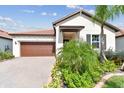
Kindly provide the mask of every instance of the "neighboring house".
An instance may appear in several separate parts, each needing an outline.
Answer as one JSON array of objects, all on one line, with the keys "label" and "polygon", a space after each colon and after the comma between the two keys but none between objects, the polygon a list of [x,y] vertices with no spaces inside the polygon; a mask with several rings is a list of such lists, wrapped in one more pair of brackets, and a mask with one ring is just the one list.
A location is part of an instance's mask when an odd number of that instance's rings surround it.
[{"label": "neighboring house", "polygon": [[0,30],[0,52],[11,51],[12,51],[12,38],[9,34],[8,36],[8,32],[7,32]]},{"label": "neighboring house", "polygon": [[124,51],[124,30],[122,30],[116,33],[116,50],[119,51]]},{"label": "neighboring house", "polygon": [[[83,10],[76,12],[62,18],[54,22],[53,23],[53,30],[34,31],[15,33],[9,33],[12,35],[13,39],[13,53],[16,57],[25,56],[51,56],[57,54],[60,48],[63,47],[64,42],[68,42],[69,40],[78,39],[87,42],[95,47],[99,50],[100,48],[100,35],[101,29],[99,20],[97,20],[94,24],[94,21],[92,19],[92,15],[87,12]],[[115,32],[119,31],[120,29],[108,23],[105,23],[104,30],[104,36],[105,46],[105,50],[112,49],[115,51]]]}]

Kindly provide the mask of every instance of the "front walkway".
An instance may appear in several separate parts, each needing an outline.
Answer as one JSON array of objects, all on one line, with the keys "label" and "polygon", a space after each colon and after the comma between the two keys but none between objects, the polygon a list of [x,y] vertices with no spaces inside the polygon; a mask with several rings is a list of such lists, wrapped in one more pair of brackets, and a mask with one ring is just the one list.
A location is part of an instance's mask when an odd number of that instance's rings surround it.
[{"label": "front walkway", "polygon": [[51,70],[53,66],[53,65],[55,62],[55,57],[19,57],[21,58],[17,58],[3,62],[0,63],[0,88],[40,88],[45,84],[47,83],[50,76]]},{"label": "front walkway", "polygon": [[124,72],[117,72],[113,73],[109,73],[102,77],[102,80],[101,78],[100,82],[97,83],[94,88],[102,88],[106,81],[110,78],[114,76],[124,76]]}]

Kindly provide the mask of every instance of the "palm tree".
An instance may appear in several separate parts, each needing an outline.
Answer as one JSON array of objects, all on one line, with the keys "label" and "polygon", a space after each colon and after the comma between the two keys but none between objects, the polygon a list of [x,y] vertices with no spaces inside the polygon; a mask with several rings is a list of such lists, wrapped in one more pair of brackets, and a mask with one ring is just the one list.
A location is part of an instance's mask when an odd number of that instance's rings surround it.
[{"label": "palm tree", "polygon": [[101,24],[101,28],[100,39],[100,62],[105,62],[103,61],[107,60],[104,52],[104,27],[105,23],[108,19],[113,18],[113,12],[111,11],[112,9],[112,7],[105,5],[100,5],[96,6],[96,7],[94,19],[94,22],[97,18],[99,20]]},{"label": "palm tree", "polygon": [[104,26],[106,21],[111,19],[112,20],[116,17],[120,15],[120,14],[124,14],[124,6],[122,5],[115,5],[111,6],[105,5],[98,5],[97,7],[96,5],[95,14],[93,18],[95,22],[96,18],[97,19],[100,21],[101,25],[100,41],[100,61],[103,62],[106,60],[107,60],[104,52]]}]

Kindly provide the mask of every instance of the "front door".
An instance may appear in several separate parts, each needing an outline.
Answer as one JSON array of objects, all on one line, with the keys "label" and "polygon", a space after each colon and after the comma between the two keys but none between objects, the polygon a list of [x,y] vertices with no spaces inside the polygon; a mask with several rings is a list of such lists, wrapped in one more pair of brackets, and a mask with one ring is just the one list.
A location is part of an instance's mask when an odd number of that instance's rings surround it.
[{"label": "front door", "polygon": [[63,32],[63,43],[67,42],[71,40],[75,40],[78,39],[78,32]]}]

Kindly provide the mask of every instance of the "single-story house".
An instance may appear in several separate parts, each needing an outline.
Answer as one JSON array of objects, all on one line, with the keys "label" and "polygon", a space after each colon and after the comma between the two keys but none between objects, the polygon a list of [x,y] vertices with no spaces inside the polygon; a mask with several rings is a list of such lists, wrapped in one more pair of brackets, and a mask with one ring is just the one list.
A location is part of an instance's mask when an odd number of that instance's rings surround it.
[{"label": "single-story house", "polygon": [[124,30],[119,30],[121,31],[116,32],[116,50],[119,51],[124,51]]},{"label": "single-story house", "polygon": [[0,30],[0,52],[11,51],[12,51],[12,37],[8,34],[9,33],[2,30]]},{"label": "single-story house", "polygon": [[[63,47],[64,42],[66,42],[73,39],[77,39],[88,42],[90,44],[94,46],[99,50],[100,48],[100,36],[101,28],[100,26],[101,24],[99,20],[95,20],[97,21],[95,23],[92,19],[93,15],[87,12],[88,11],[81,10],[66,16],[54,22],[53,23],[53,29],[49,30],[34,31],[22,32],[14,33],[10,33],[10,34],[13,38],[13,53],[16,57],[25,56],[51,56],[56,55],[59,51],[60,48]],[[104,32],[105,50],[112,49],[113,49],[114,52],[116,48],[116,43],[115,38],[116,34],[115,33],[120,30],[120,29],[111,24],[110,24],[106,22],[104,28]]]}]

